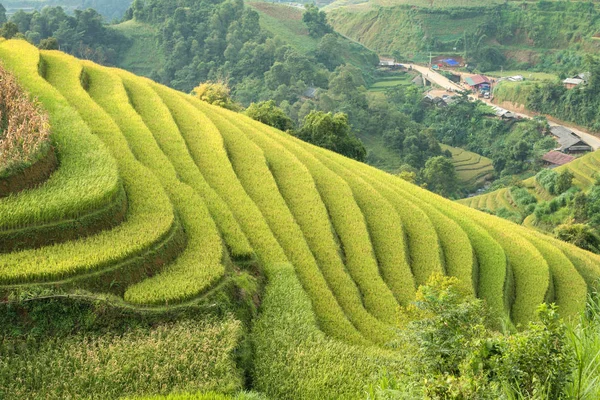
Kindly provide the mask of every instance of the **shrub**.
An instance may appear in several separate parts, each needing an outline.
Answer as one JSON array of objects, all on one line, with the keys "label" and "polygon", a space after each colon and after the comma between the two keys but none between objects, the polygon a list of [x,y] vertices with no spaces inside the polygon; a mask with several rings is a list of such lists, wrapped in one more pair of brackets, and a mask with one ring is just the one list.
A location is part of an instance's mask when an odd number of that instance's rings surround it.
[{"label": "shrub", "polygon": [[564,224],[557,227],[554,233],[557,238],[564,241],[575,245],[586,250],[596,253],[600,253],[600,238],[596,232],[590,226],[583,224]]}]

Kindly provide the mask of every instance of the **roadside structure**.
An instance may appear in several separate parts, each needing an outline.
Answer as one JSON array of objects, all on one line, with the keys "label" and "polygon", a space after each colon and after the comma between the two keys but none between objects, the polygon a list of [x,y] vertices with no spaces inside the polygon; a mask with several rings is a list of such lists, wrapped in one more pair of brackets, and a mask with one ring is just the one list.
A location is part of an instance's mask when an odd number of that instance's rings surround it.
[{"label": "roadside structure", "polygon": [[469,86],[470,90],[475,92],[488,91],[490,90],[491,83],[489,79],[485,76],[481,75],[474,75],[465,77],[464,82]]},{"label": "roadside structure", "polygon": [[554,150],[552,150],[545,154],[542,158],[545,166],[549,168],[554,168],[568,163],[574,160],[576,157]]},{"label": "roadside structure", "polygon": [[559,151],[563,153],[576,154],[592,151],[592,147],[583,139],[578,135],[569,129],[563,126],[554,126],[550,128],[551,132],[560,145]]}]

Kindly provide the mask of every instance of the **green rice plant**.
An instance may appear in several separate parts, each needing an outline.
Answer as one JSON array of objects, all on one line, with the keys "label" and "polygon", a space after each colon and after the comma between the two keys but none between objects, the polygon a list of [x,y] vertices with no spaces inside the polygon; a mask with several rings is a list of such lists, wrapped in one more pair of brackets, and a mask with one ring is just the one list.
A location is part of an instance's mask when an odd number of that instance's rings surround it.
[{"label": "green rice plant", "polygon": [[323,163],[303,152],[296,151],[296,148],[289,148],[295,155],[312,173],[317,188],[330,216],[334,228],[339,238],[345,257],[345,265],[360,291],[367,310],[381,320],[394,323],[397,313],[398,305],[393,296],[381,278],[374,256],[373,250],[363,215],[355,201],[354,196],[349,186],[335,173],[326,167]]},{"label": "green rice plant", "polygon": [[[439,241],[444,259],[444,268],[446,273],[450,275],[457,276],[469,291],[474,292],[473,272],[474,264],[474,254],[467,235],[454,221],[448,218],[433,207],[420,200],[420,198],[398,188],[394,188],[394,192],[390,193],[390,197],[403,198],[424,212],[432,222],[435,229],[433,234]],[[362,169],[352,168],[353,172],[361,175],[363,179],[371,183],[381,194],[389,190],[390,186],[385,185],[383,181],[375,179],[372,173],[364,173]],[[339,163],[343,163],[348,165],[348,171],[353,163],[336,156]],[[419,229],[421,236],[426,233]],[[417,266],[415,265],[412,270],[416,270]]]},{"label": "green rice plant", "polygon": [[[110,270],[125,265],[142,265],[155,247],[175,238],[174,232],[177,228],[172,206],[156,178],[136,162],[114,123],[109,119],[104,119],[80,85],[81,67],[74,58],[63,57],[69,61],[58,64],[47,63],[48,80],[59,88],[73,104],[80,104],[83,118],[93,120],[94,133],[104,141],[118,161],[129,204],[126,222],[111,230],[78,240],[41,248],[7,254],[0,258],[0,283],[7,284],[49,281],[69,278],[75,275],[94,273],[103,270]],[[47,97],[54,96],[58,99],[62,98],[55,89],[48,89]],[[117,282],[104,282],[105,288],[114,286],[123,280],[118,278]],[[79,118],[76,111],[72,110],[74,118]],[[122,279],[129,278],[124,272]]]},{"label": "green rice plant", "polygon": [[577,316],[585,306],[588,296],[586,284],[584,280],[578,273],[573,264],[565,254],[546,240],[530,233],[526,238],[537,247],[547,261],[552,279],[549,289],[553,291],[553,296],[547,299],[547,302],[553,302],[559,306],[559,310],[562,316],[566,318]]},{"label": "green rice plant", "polygon": [[[401,268],[406,264],[402,225],[394,209],[375,191],[358,178],[338,167],[325,157],[317,157],[321,164],[312,163],[308,168],[312,171],[318,189],[331,217],[335,229],[340,239],[346,259],[345,264],[361,292],[367,309],[379,319],[392,323],[396,320],[398,305],[392,293],[381,277],[375,255],[379,256],[380,267],[383,274],[393,269],[396,262]],[[395,241],[396,236],[401,241]],[[303,156],[302,161],[307,162]]]},{"label": "green rice plant", "polygon": [[[178,176],[182,181],[195,189],[204,199],[233,257],[241,259],[251,258],[253,250],[228,205],[210,186],[194,162],[186,143],[180,131],[185,129],[191,131],[196,128],[192,125],[188,125],[190,118],[182,114],[183,110],[177,106],[180,97],[173,91],[147,80],[146,81],[165,103],[155,102],[157,108],[160,112],[145,120],[147,124],[155,134],[155,139],[174,167]],[[178,116],[176,121],[171,114],[171,109],[173,114]],[[169,109],[166,104],[171,105]]]},{"label": "green rice plant", "polygon": [[35,47],[22,40],[11,40],[0,43],[0,58],[7,69],[12,71],[18,79],[22,87],[38,98],[40,102],[49,113],[53,144],[59,156],[60,166],[42,186],[0,199],[0,229],[3,239],[14,237],[37,235],[36,227],[40,227],[39,233],[48,235],[51,231],[54,236],[77,223],[84,223],[86,216],[109,207],[120,198],[121,185],[115,161],[101,141],[92,134],[75,111],[70,108],[66,100],[43,79],[38,74],[39,53]]},{"label": "green rice plant", "polygon": [[489,194],[488,195],[486,201],[486,206],[485,204],[486,209],[493,211],[494,210],[498,208],[498,205],[496,200],[497,198],[497,194],[493,192]]},{"label": "green rice plant", "polygon": [[437,209],[442,209],[445,215],[451,216],[467,233],[473,245],[477,259],[477,269],[473,268],[474,274],[473,281],[478,295],[486,299],[492,308],[500,317],[507,314],[508,306],[504,290],[508,267],[505,253],[500,244],[493,239],[486,230],[464,214],[461,207],[428,191],[419,188],[382,171],[376,170],[357,162],[346,160],[345,162],[352,166],[356,170],[363,170],[367,176],[373,176],[390,186],[396,186],[428,202]]},{"label": "green rice plant", "polygon": [[[517,225],[473,210],[469,210],[470,217],[478,219],[500,244],[503,248],[508,258],[508,262],[513,275],[514,283],[513,293],[507,292],[509,298],[513,296],[511,311],[511,320],[517,324],[524,324],[534,319],[536,307],[544,301],[550,278],[548,264],[536,247],[529,242],[522,234],[517,233]],[[482,214],[476,217],[473,213]]]},{"label": "green rice plant", "polygon": [[563,252],[570,260],[579,274],[586,283],[589,292],[597,291],[599,286],[600,266],[600,256],[592,253],[586,252],[566,242],[554,239],[540,233],[536,232],[540,237],[551,241],[553,245],[562,250]]},{"label": "green rice plant", "polygon": [[[85,70],[87,74],[88,90],[91,96],[115,122],[122,133],[136,158],[159,177],[163,186],[175,208],[188,237],[187,247],[180,256],[161,273],[129,288],[125,294],[125,300],[135,303],[150,304],[169,304],[189,299],[198,295],[210,287],[224,275],[224,268],[220,263],[223,251],[219,234],[203,200],[193,189],[178,180],[175,169],[154,140],[154,136],[144,122],[154,118],[153,126],[156,136],[161,134],[161,126],[156,116],[161,108],[162,102],[150,88],[141,83],[139,78],[120,72],[116,72],[87,64]],[[127,80],[129,90],[127,93],[121,79]]]},{"label": "green rice plant", "polygon": [[[352,325],[344,314],[339,304],[327,286],[326,282],[322,275],[300,228],[282,197],[270,171],[261,149],[247,138],[244,132],[228,121],[228,117],[234,114],[226,113],[224,118],[222,109],[198,101],[193,104],[211,119],[221,134],[230,159],[240,181],[244,187],[249,197],[255,202],[289,259],[303,278],[305,288],[310,294],[320,325],[324,331],[335,337],[353,342],[361,342],[365,340]],[[388,341],[392,338],[387,335]],[[387,334],[382,331],[382,336]]]},{"label": "green rice plant", "polygon": [[312,312],[311,303],[303,289],[291,265],[281,265],[271,276],[264,297],[261,314],[254,325],[252,333],[255,353],[252,375],[253,388],[272,399],[286,398],[303,400],[322,399],[355,399],[364,397],[364,390],[368,383],[374,380],[379,370],[401,371],[407,366],[399,353],[372,348],[350,346],[331,339],[318,330],[316,318]]},{"label": "green rice plant", "polygon": [[485,209],[487,202],[487,198],[489,195],[490,194],[486,194],[481,196],[476,197],[477,201],[472,204],[475,204],[477,206],[473,207],[480,210],[482,209]]},{"label": "green rice plant", "polygon": [[[389,341],[388,328],[365,310],[359,290],[344,266],[326,208],[321,199],[309,170],[285,147],[269,138],[259,129],[264,130],[264,126],[249,122],[247,118],[238,118],[234,122],[248,137],[262,149],[271,171],[281,193],[294,217],[301,229],[327,284],[348,318],[359,331],[366,337],[379,342]],[[298,276],[305,287],[316,284],[315,278],[298,271]]]},{"label": "green rice plant", "polygon": [[515,207],[507,200],[508,190],[504,188],[499,190],[495,192],[497,200],[498,208],[506,207],[504,208],[511,209]]},{"label": "green rice plant", "polygon": [[195,108],[189,101],[196,101],[189,96],[173,91],[176,96],[167,96],[162,91],[157,92],[171,112],[177,124],[195,163],[209,184],[222,199],[226,202],[257,255],[259,260],[267,270],[273,265],[288,261],[286,255],[274,236],[257,206],[248,196],[234,171],[223,143],[223,139],[219,131],[209,118]]},{"label": "green rice plant", "polygon": [[[379,185],[376,189],[393,205],[398,214],[406,232],[408,252],[412,272],[416,286],[424,283],[433,272],[439,272],[443,271],[443,259],[441,247],[435,230],[428,216],[421,210],[411,202],[396,194],[392,193],[384,186]],[[333,157],[341,162],[346,162],[345,159]]]},{"label": "green rice plant", "polygon": [[236,351],[242,339],[243,325],[238,321],[226,316],[220,320],[210,318],[164,323],[151,327],[131,327],[124,333],[108,332],[45,337],[39,340],[5,339],[0,343],[1,362],[0,367],[1,394],[6,400],[88,398],[117,399],[126,396],[144,396],[176,392],[216,391],[233,394],[242,390],[244,379],[243,372],[236,364]]},{"label": "green rice plant", "polygon": [[[388,307],[397,307],[397,302],[389,295],[393,294],[401,304],[407,304],[407,295],[414,296],[414,281],[410,274],[409,254],[403,221],[394,206],[373,187],[361,177],[332,160],[328,152],[319,153],[319,160],[333,172],[340,176],[347,184],[359,208],[356,215],[363,218],[366,225],[365,233],[357,228],[362,226],[348,218],[348,212],[343,212],[346,219],[345,226],[340,224],[338,231],[344,246],[347,258],[347,268],[359,268],[348,265],[354,261],[366,272],[368,268],[372,269],[372,275],[370,279],[372,290],[380,296],[382,302],[387,301]],[[359,247],[353,250],[346,245],[341,231],[346,231],[354,238],[363,238],[360,243],[367,246],[364,250]],[[368,246],[373,248],[375,257],[366,258]],[[338,189],[342,186],[330,179],[331,184]],[[392,290],[388,293],[384,285],[386,284]],[[377,264],[382,278],[378,279]],[[352,252],[364,257],[352,257]],[[343,192],[336,195],[341,197]]]},{"label": "green rice plant", "polygon": [[476,281],[474,278],[477,272],[477,260],[469,237],[462,227],[452,219],[437,208],[406,192],[401,193],[401,195],[409,198],[427,214],[431,220],[437,233],[444,257],[445,274],[458,278],[467,292],[474,294],[476,290]]}]

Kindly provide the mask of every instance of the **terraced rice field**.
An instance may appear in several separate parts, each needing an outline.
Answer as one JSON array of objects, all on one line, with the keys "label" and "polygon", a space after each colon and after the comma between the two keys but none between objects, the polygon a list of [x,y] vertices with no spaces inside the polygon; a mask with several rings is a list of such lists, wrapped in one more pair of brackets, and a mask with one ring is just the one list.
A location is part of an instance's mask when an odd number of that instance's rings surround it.
[{"label": "terraced rice field", "polygon": [[449,150],[452,154],[452,160],[460,180],[467,183],[477,183],[482,181],[494,171],[491,160],[487,158],[465,150],[446,145],[441,145],[442,150]]},{"label": "terraced rice field", "polygon": [[[600,152],[596,151],[584,155],[567,164],[560,167],[556,168],[557,173],[567,169],[574,174],[573,184],[577,186],[584,191],[591,187],[600,175]],[[504,202],[491,200],[491,198],[497,198],[506,197],[506,189],[500,189],[500,190],[464,199],[459,200],[458,203],[477,209],[487,209],[493,211],[503,207],[509,209],[517,209],[512,203],[509,208]],[[534,177],[528,179],[523,182],[525,186],[533,196],[540,200],[551,200],[552,196],[539,186]],[[504,197],[499,193],[505,193]]]},{"label": "terraced rice field", "polygon": [[396,74],[379,78],[378,78],[376,82],[367,89],[371,92],[384,92],[388,89],[398,86],[406,86],[411,84],[411,80],[415,77],[413,75],[406,73],[402,74]]},{"label": "terraced rice field", "polygon": [[[384,172],[313,146],[241,115],[211,105],[126,72],[81,61],[56,51],[40,51],[23,41],[0,41],[0,60],[48,110],[61,163],[56,174],[39,188],[0,199],[1,233],[8,241],[14,229],[32,229],[28,235],[43,234],[34,227],[85,220],[91,213],[111,222],[117,213],[110,205],[118,201],[126,209],[124,219],[110,226],[45,245],[5,250],[0,259],[0,283],[2,291],[34,283],[51,288],[84,288],[94,293],[112,293],[133,307],[171,306],[203,296],[233,273],[232,265],[255,259],[268,281],[265,302],[268,311],[261,315],[256,329],[274,333],[256,340],[256,373],[276,374],[282,371],[307,380],[302,363],[310,363],[314,376],[329,376],[330,365],[321,359],[325,353],[338,360],[338,374],[316,384],[320,395],[331,398],[339,384],[361,393],[363,386],[355,379],[394,361],[394,353],[376,348],[392,339],[400,317],[400,307],[412,301],[416,290],[434,271],[458,277],[464,287],[488,302],[496,317],[519,325],[533,319],[536,306],[548,299],[556,302],[565,316],[575,315],[584,307],[589,287],[600,277],[600,257],[575,247],[445,199]],[[481,157],[457,150],[454,162],[473,179],[483,176],[491,165]],[[298,389],[279,380],[277,388],[266,388],[259,377],[255,386],[285,398]],[[480,204],[495,207],[509,200],[497,193]]]}]

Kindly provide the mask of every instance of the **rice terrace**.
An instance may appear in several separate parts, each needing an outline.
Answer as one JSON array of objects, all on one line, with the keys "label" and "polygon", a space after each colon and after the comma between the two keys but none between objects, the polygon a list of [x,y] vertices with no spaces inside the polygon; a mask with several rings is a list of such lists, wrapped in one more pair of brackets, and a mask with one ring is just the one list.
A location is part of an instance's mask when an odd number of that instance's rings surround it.
[{"label": "rice terrace", "polygon": [[[557,146],[543,118],[502,120],[466,90],[446,104],[423,102],[426,88],[415,88],[411,73],[376,73],[371,50],[335,32],[318,8],[229,0],[193,9],[193,0],[134,2],[118,28],[98,22],[116,35],[127,29],[129,50],[152,49],[161,57],[142,57],[147,78],[117,67],[120,59],[132,64],[136,57],[107,42],[95,48],[81,32],[79,47],[62,46],[33,34],[20,11],[0,25],[0,399],[247,399],[598,399],[600,395],[600,253],[591,238],[600,197],[600,158],[594,150],[552,170],[540,158]],[[385,1],[362,3],[339,1],[330,6],[339,22],[349,6],[357,23],[362,6],[368,15],[380,7],[431,7],[432,2]],[[401,168],[385,171],[375,168],[376,148],[364,148],[361,135],[396,153]],[[442,1],[427,18],[452,23],[445,10],[455,6],[473,18],[470,2]],[[361,130],[359,118],[382,121],[380,136]],[[215,14],[190,28],[193,14],[211,9]],[[52,18],[54,11],[44,8],[31,18]],[[451,180],[456,188],[445,194],[438,189]],[[160,13],[173,13],[165,23],[158,24]],[[509,7],[488,0],[481,7]],[[252,74],[261,62],[266,73]],[[69,23],[54,24],[65,31]]]}]

